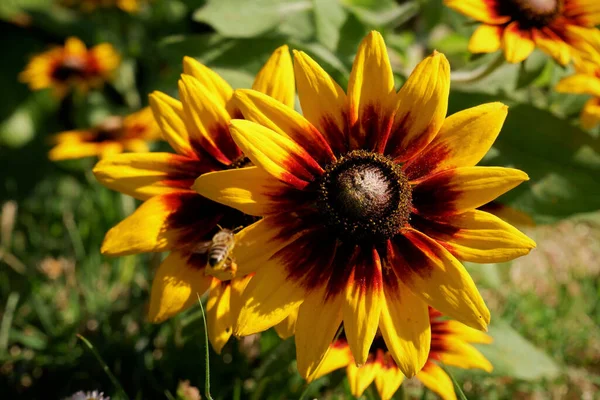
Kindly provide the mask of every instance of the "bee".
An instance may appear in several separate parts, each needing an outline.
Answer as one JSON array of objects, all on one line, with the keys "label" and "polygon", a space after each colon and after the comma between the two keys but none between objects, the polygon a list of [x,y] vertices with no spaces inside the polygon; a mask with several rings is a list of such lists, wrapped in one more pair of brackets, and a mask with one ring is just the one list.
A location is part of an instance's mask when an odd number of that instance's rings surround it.
[{"label": "bee", "polygon": [[212,239],[201,243],[195,248],[194,252],[200,254],[207,254],[207,261],[205,269],[205,275],[210,275],[222,280],[229,280],[233,278],[237,271],[237,265],[234,260],[231,253],[235,245],[235,232],[228,229],[221,228],[221,230],[214,235]]}]

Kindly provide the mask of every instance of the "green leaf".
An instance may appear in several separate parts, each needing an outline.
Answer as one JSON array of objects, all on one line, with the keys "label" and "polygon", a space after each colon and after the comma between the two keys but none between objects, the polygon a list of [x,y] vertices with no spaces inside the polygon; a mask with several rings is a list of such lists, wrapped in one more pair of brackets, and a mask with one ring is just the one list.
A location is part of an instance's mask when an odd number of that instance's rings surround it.
[{"label": "green leaf", "polygon": [[294,18],[297,13],[312,8],[312,3],[308,0],[257,0],[253,1],[241,0],[209,0],[204,7],[196,10],[193,15],[193,20],[211,25],[218,32],[226,37],[247,38],[261,35],[275,28],[285,20],[289,18]]},{"label": "green leaf", "polygon": [[374,5],[369,2],[358,2],[346,1],[347,7],[353,13],[367,26],[374,28],[393,28],[401,25],[417,14],[419,10],[419,3],[416,1],[410,1],[398,6],[395,2],[384,1],[380,3],[379,7]]},{"label": "green leaf", "polygon": [[338,0],[313,0],[314,6],[314,11],[317,40],[326,47],[331,50],[335,50],[338,46],[340,39],[341,30],[347,18],[347,14],[341,4]]},{"label": "green leaf", "polygon": [[559,366],[547,355],[524,338],[509,325],[501,321],[490,326],[489,333],[494,339],[494,342],[488,345],[476,346],[491,363],[494,367],[493,375],[508,376],[519,379],[529,381],[539,380],[543,378],[550,379],[556,378],[560,373]]}]

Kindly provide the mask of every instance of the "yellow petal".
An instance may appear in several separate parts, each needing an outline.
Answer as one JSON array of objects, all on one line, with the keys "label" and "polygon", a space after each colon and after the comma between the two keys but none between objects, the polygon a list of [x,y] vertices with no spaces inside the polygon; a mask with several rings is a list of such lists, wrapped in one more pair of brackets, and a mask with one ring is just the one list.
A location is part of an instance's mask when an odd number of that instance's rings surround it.
[{"label": "yellow petal", "polygon": [[79,38],[75,37],[68,37],[65,42],[65,51],[68,55],[73,56],[85,56],[87,50],[86,46]]},{"label": "yellow petal", "polygon": [[290,190],[289,186],[282,183],[258,167],[249,167],[232,170],[221,171],[204,174],[197,178],[192,188],[205,197],[217,202],[239,210],[247,214],[255,216],[262,216],[281,211],[278,207],[281,203],[282,195]]},{"label": "yellow petal", "polygon": [[583,74],[575,74],[564,78],[556,85],[555,90],[562,93],[584,94],[588,94],[600,97],[600,78],[591,75]]},{"label": "yellow petal", "polygon": [[398,236],[394,239],[395,243],[394,254],[390,261],[399,278],[406,284],[414,294],[431,306],[448,316],[477,329],[486,330],[490,320],[490,313],[471,277],[462,264],[439,244],[418,231],[410,230],[402,236]]},{"label": "yellow petal", "polygon": [[516,169],[499,167],[462,167],[441,172],[427,178],[413,188],[413,204],[419,214],[424,215],[437,215],[458,214],[482,206],[529,179],[526,173]]},{"label": "yellow petal", "polygon": [[440,361],[445,364],[454,366],[465,369],[480,369],[490,373],[493,369],[493,366],[477,349],[460,338],[453,336],[444,336],[442,340],[444,351],[440,352]]},{"label": "yellow petal", "polygon": [[461,339],[466,342],[470,343],[487,344],[492,343],[493,340],[492,337],[485,333],[467,326],[457,321],[453,320],[444,320],[444,332],[448,334],[456,337]]},{"label": "yellow petal", "polygon": [[374,380],[381,368],[380,363],[370,362],[359,368],[355,363],[350,363],[347,367],[347,375],[351,392],[353,396],[360,397],[366,389]]},{"label": "yellow petal", "polygon": [[425,175],[432,174],[447,169],[459,167],[474,166],[482,159],[491,147],[500,132],[507,115],[508,107],[501,103],[488,103],[458,112],[445,119],[438,134],[423,152],[419,153],[416,158],[410,160],[403,168],[409,179],[413,180]]},{"label": "yellow petal", "polygon": [[592,98],[586,102],[582,111],[580,117],[581,124],[584,129],[592,129],[600,123],[600,99],[596,98]]},{"label": "yellow petal", "polygon": [[275,331],[282,340],[288,339],[295,334],[297,318],[298,316],[298,308],[289,314],[283,321],[278,324],[274,326]]},{"label": "yellow petal", "polygon": [[232,120],[230,130],[233,138],[253,164],[262,168],[273,176],[281,181],[299,189],[303,189],[317,176],[323,173],[323,170],[307,151],[290,139],[251,121],[239,120]]},{"label": "yellow petal", "polygon": [[290,139],[309,153],[315,160],[323,165],[331,162],[335,160],[333,153],[326,140],[317,129],[301,115],[291,108],[286,106],[272,98],[254,90],[246,90],[240,89],[235,92],[234,97],[238,106],[246,119],[250,121],[255,122],[277,133],[282,136]]},{"label": "yellow petal", "polygon": [[519,26],[519,22],[516,21],[509,24],[504,31],[503,42],[503,46],[506,60],[511,63],[519,63],[523,61],[532,53],[535,48],[535,44],[532,38],[529,30],[522,30]]},{"label": "yellow petal", "polygon": [[444,400],[456,400],[456,396],[453,384],[449,376],[442,369],[442,368],[432,362],[428,362],[423,370],[418,373],[417,378],[428,388],[439,395]]},{"label": "yellow petal", "polygon": [[564,15],[577,20],[577,21],[581,21],[582,25],[593,27],[600,24],[600,4],[595,0],[579,0],[575,1],[571,1],[564,5],[564,10],[563,11]]},{"label": "yellow petal", "polygon": [[355,364],[351,351],[345,340],[338,340],[330,346],[329,350],[326,353],[321,363],[316,369],[314,374],[307,379],[308,383],[328,374],[333,371],[347,366],[351,364]]},{"label": "yellow petal", "polygon": [[48,154],[49,159],[53,161],[59,161],[71,159],[76,159],[96,156],[100,156],[105,148],[105,144],[91,143],[80,142],[76,143],[60,143],[51,149]]},{"label": "yellow petal", "polygon": [[471,210],[460,214],[446,217],[443,222],[423,220],[422,224],[415,219],[414,228],[437,240],[456,257],[461,260],[479,263],[494,263],[505,262],[527,254],[536,246],[535,242],[515,228],[494,215],[478,210]]},{"label": "yellow petal", "polygon": [[230,312],[231,292],[231,285],[227,282],[222,282],[217,279],[213,279],[210,289],[206,307],[208,335],[212,346],[216,353],[220,354],[223,347],[229,339],[232,333],[232,316]]},{"label": "yellow petal", "polygon": [[347,129],[347,97],[343,90],[315,61],[303,52],[294,51],[294,69],[296,78],[298,94],[303,114],[326,138],[331,148],[338,154],[347,151]]},{"label": "yellow petal", "polygon": [[227,103],[233,95],[233,90],[227,82],[215,72],[198,61],[191,57],[185,56],[183,60],[183,68],[184,74],[190,75],[197,79],[209,92],[213,94],[213,98],[220,106],[225,107]]},{"label": "yellow petal", "polygon": [[474,32],[470,39],[468,46],[469,53],[491,53],[500,49],[503,30],[504,29],[500,26],[481,24]]},{"label": "yellow petal", "polygon": [[540,30],[538,29],[532,29],[532,37],[537,47],[555,59],[559,63],[562,65],[567,65],[571,59],[571,48],[564,40],[549,28],[544,28]]},{"label": "yellow petal", "polygon": [[149,311],[148,317],[151,322],[157,323],[161,322],[190,307],[198,302],[198,296],[202,296],[204,292],[208,289],[211,282],[211,278],[205,276],[202,266],[196,265],[190,262],[190,257],[180,252],[174,251],[161,263],[155,275],[152,286]]},{"label": "yellow petal", "polygon": [[[231,296],[230,309],[231,319],[232,323],[237,320],[239,314],[242,307],[242,295],[249,282],[253,275],[247,275],[242,277],[237,277],[229,281],[231,288]],[[242,275],[238,273],[238,276]]]},{"label": "yellow petal", "polygon": [[389,119],[393,111],[392,104],[394,92],[394,78],[384,40],[380,33],[372,30],[362,41],[355,57],[348,85],[349,117],[351,125],[358,124],[358,129],[353,129],[353,135],[349,138],[352,143],[352,148],[362,148],[373,143],[379,137],[368,137],[374,135],[387,136],[387,133],[381,132],[377,129],[369,129],[374,125],[379,128],[387,125],[389,131]]},{"label": "yellow petal", "polygon": [[379,395],[382,400],[390,400],[398,389],[404,380],[404,376],[400,370],[394,366],[383,366],[375,377],[375,384]]},{"label": "yellow petal", "polygon": [[482,22],[490,24],[502,24],[508,22],[511,18],[508,16],[498,15],[495,9],[495,2],[491,2],[484,0],[444,0],[445,5],[463,14]]},{"label": "yellow petal", "polygon": [[291,56],[287,45],[283,45],[274,51],[270,58],[258,73],[253,84],[252,89],[263,93],[269,96],[291,108],[294,108],[295,98],[295,92],[294,73]]},{"label": "yellow petal", "polygon": [[413,294],[403,283],[397,282],[398,286],[396,292],[384,287],[385,303],[381,309],[381,314],[379,326],[387,347],[399,368],[405,376],[412,377],[424,366],[429,354],[431,339],[431,333],[428,308],[427,304]]},{"label": "yellow petal", "polygon": [[195,177],[204,169],[198,161],[182,156],[170,153],[136,153],[132,154],[119,154],[102,160],[95,165],[93,172],[97,179],[104,185],[112,189],[129,195],[138,199],[144,200],[156,195],[166,194],[178,190],[189,189]]},{"label": "yellow petal", "polygon": [[156,91],[149,95],[149,101],[155,119],[162,131],[163,137],[177,153],[196,158],[195,154],[189,142],[189,136],[184,121],[183,107],[181,102],[161,92]]},{"label": "yellow petal", "polygon": [[445,55],[435,52],[418,64],[398,93],[396,102],[398,107],[396,111],[395,119],[391,134],[386,147],[386,153],[400,162],[405,162],[421,151],[431,142],[442,126],[447,113],[450,82],[450,67]]},{"label": "yellow petal", "polygon": [[229,114],[223,105],[221,105],[217,95],[210,92],[201,82],[190,75],[183,74],[179,83],[179,93],[182,101],[185,125],[191,141],[195,141],[216,160],[227,166],[241,154],[230,137],[227,127],[230,120]]},{"label": "yellow petal", "polygon": [[326,294],[324,288],[309,293],[302,304],[299,309],[298,318],[296,325],[296,334],[295,339],[296,347],[297,367],[300,374],[303,378],[308,379],[317,373],[318,368],[341,325],[342,319],[342,295],[337,295],[332,298],[325,299]]}]

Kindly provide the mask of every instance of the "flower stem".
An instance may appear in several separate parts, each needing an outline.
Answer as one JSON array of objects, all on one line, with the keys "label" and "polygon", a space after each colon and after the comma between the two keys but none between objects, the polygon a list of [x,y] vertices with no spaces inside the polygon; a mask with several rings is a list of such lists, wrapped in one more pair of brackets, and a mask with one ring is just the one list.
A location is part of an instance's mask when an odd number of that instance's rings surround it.
[{"label": "flower stem", "polygon": [[505,61],[503,53],[499,53],[497,57],[490,61],[490,62],[472,70],[464,71],[456,71],[451,74],[451,82],[455,84],[467,84],[476,82],[488,76],[504,64]]}]

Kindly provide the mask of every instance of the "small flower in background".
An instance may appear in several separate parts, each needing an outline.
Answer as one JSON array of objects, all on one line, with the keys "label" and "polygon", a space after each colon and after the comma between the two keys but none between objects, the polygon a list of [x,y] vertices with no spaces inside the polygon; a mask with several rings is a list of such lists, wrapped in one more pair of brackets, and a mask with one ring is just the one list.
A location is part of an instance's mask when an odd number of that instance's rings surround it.
[{"label": "small flower in background", "polygon": [[492,53],[502,48],[507,62],[518,63],[526,59],[536,46],[563,65],[567,65],[576,54],[587,47],[586,39],[597,34],[594,26],[600,23],[600,10],[596,1],[582,0],[444,0],[445,4],[459,12],[483,23],[476,29],[469,43],[469,51],[473,53]]},{"label": "small flower in background", "polygon": [[[214,349],[219,353],[232,334],[232,327],[239,308],[239,298],[249,279],[244,268],[244,259],[235,257],[238,272],[234,280],[221,280],[206,273],[207,254],[199,252],[198,246],[211,240],[221,227],[231,230],[248,225],[256,219],[203,197],[190,188],[195,179],[206,172],[247,166],[248,162],[229,135],[228,124],[233,117],[238,118],[242,115],[232,101],[233,90],[229,84],[213,71],[192,58],[186,57],[184,61],[184,71],[179,82],[180,101],[160,92],[151,93],[150,100],[152,111],[165,139],[177,153],[133,153],[116,155],[100,161],[94,168],[95,177],[105,186],[145,201],[135,212],[110,230],[106,235],[101,251],[105,255],[118,256],[138,253],[172,251],[159,267],[153,280],[148,318],[153,322],[161,322],[197,303],[197,295],[209,291],[207,306],[208,334]],[[273,53],[256,77],[253,88],[271,96],[289,107],[293,107],[295,95],[292,60],[287,46],[282,46]]]},{"label": "small flower in background", "polygon": [[106,398],[103,393],[95,390],[91,392],[86,392],[80,391],[67,398],[63,399],[66,400],[110,400],[110,397],[106,396]]},{"label": "small flower in background", "polygon": [[23,72],[18,76],[21,81],[28,84],[31,90],[52,89],[55,95],[62,98],[73,87],[86,91],[91,88],[100,86],[109,79],[120,63],[120,58],[112,45],[105,43],[94,46],[88,50],[83,42],[79,38],[71,37],[66,40],[64,47],[55,47],[43,53],[33,56]]},{"label": "small flower in background", "polygon": [[[492,338],[486,334],[453,320],[442,319],[442,314],[430,307],[429,312],[431,324],[431,346],[425,367],[415,375],[425,386],[437,394],[445,400],[455,400],[456,396],[451,379],[437,363],[441,363],[465,369],[480,369],[490,373],[493,368],[490,362],[474,347],[469,343],[487,344],[492,342]],[[309,379],[311,381],[340,368],[346,367],[351,393],[358,398],[373,381],[382,400],[390,400],[402,383],[404,377],[381,337],[376,338],[370,349],[368,359],[364,365],[357,367],[345,337],[342,336],[332,344],[321,364]]]},{"label": "small flower in background", "polygon": [[199,389],[196,387],[191,385],[189,380],[185,380],[179,382],[176,394],[179,400],[202,400]]},{"label": "small flower in background", "polygon": [[117,7],[122,10],[129,13],[134,13],[138,11],[143,0],[59,0],[60,3],[68,7],[77,8],[84,12],[92,12],[99,8],[106,8]]},{"label": "small flower in background", "polygon": [[160,139],[160,129],[153,118],[151,109],[147,107],[126,117],[114,116],[107,117],[98,125],[90,129],[67,131],[55,135],[52,139],[56,144],[49,152],[49,158],[54,161],[96,156],[101,158],[126,151],[137,152],[149,152],[148,142]]},{"label": "small flower in background", "polygon": [[529,253],[536,244],[520,231],[491,214],[476,209],[529,179],[524,172],[509,168],[476,166],[492,146],[507,116],[507,106],[495,102],[460,111],[446,118],[451,72],[446,58],[437,52],[420,63],[397,93],[383,36],[373,31],[361,42],[350,76],[347,94],[316,62],[303,52],[295,52],[294,68],[300,102],[305,116],[254,90],[238,90],[234,96],[246,120],[231,120],[230,131],[234,140],[256,167],[208,173],[199,177],[193,186],[200,194],[251,215],[265,217],[238,233],[238,256],[248,260],[244,269],[256,272],[242,296],[243,305],[233,333],[242,336],[266,330],[296,312],[295,335],[298,369],[303,377],[311,376],[343,322],[350,349],[358,364],[365,363],[373,340],[379,332],[404,375],[413,376],[423,367],[429,354],[430,330],[428,304],[469,326],[485,331],[491,316],[473,281],[459,260],[482,263],[507,261]]}]

